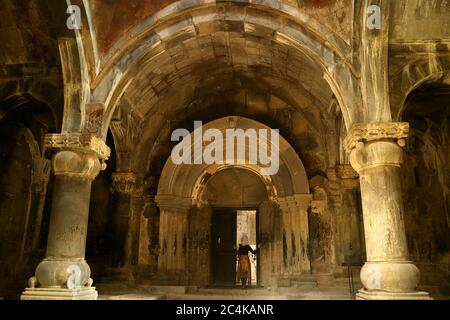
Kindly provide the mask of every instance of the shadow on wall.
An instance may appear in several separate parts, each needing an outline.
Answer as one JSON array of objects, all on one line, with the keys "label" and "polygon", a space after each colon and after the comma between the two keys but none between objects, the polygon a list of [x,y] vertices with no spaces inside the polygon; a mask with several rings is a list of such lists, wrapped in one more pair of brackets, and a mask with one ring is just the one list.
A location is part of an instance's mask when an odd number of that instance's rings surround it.
[{"label": "shadow on wall", "polygon": [[404,177],[403,182],[405,205],[405,223],[409,248],[411,256],[414,261],[421,270],[422,286],[431,292],[434,297],[450,297],[450,200],[449,196],[450,184],[450,86],[439,84],[428,84],[418,89],[410,95],[406,103],[406,109],[402,120],[409,122],[411,127],[411,134],[406,151],[405,163],[402,169]]},{"label": "shadow on wall", "polygon": [[50,196],[51,192],[50,169],[50,161],[42,157],[42,142],[45,134],[56,131],[53,115],[49,109],[37,103],[20,98],[18,100],[0,104],[0,109],[13,110],[0,120],[0,245],[0,296],[9,299],[16,299],[26,286],[28,278],[34,274],[34,269],[44,256],[47,236],[47,228],[50,215]]}]

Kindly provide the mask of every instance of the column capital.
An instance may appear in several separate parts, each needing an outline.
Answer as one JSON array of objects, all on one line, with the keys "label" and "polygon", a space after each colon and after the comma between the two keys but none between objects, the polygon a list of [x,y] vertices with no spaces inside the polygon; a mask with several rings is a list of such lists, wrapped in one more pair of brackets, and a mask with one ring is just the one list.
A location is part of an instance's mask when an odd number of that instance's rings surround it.
[{"label": "column capital", "polygon": [[94,154],[90,153],[86,153],[70,150],[62,150],[52,155],[52,168],[55,176],[62,176],[85,179],[94,180],[96,176],[101,172],[102,166],[98,158]]},{"label": "column capital", "polygon": [[278,197],[277,201],[281,209],[287,211],[298,211],[298,210],[302,211],[306,211],[311,206],[312,200],[312,194],[295,194],[295,195],[284,197]]},{"label": "column capital", "polygon": [[339,165],[335,167],[335,171],[336,175],[340,182],[341,186],[345,188],[346,189],[354,189],[359,188],[359,175],[355,170],[350,164],[342,164],[344,165]]},{"label": "column capital", "polygon": [[143,181],[142,176],[133,172],[116,172],[112,174],[112,183],[111,188],[113,192],[117,192],[132,195],[142,196],[143,192]]},{"label": "column capital", "polygon": [[357,123],[352,126],[344,142],[346,151],[350,153],[353,149],[362,147],[365,143],[384,140],[392,140],[397,142],[401,147],[405,147],[405,140],[409,134],[409,123],[401,122],[378,122],[374,123]]},{"label": "column capital", "polygon": [[409,123],[403,123],[387,122],[385,123],[378,123],[356,124],[352,127],[345,141],[346,150],[350,153],[350,162],[353,168],[359,173],[363,170],[383,166],[393,166],[400,167],[403,161],[403,148],[406,144],[406,139],[409,133]]},{"label": "column capital", "polygon": [[45,148],[55,151],[62,151],[67,150],[76,152],[76,151],[84,153],[94,153],[98,158],[102,160],[106,160],[109,158],[111,150],[105,143],[102,139],[98,138],[95,134],[87,133],[64,133],[60,134],[47,134],[45,137]]},{"label": "column capital", "polygon": [[178,212],[187,213],[192,207],[192,199],[187,197],[182,197],[171,195],[158,195],[155,197],[155,201],[158,207],[162,210],[164,210],[174,212]]}]

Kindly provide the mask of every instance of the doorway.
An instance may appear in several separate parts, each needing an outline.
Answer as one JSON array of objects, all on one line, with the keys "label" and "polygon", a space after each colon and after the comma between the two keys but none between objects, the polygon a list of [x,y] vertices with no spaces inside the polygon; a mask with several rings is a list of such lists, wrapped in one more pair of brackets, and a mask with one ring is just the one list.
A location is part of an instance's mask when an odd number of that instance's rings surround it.
[{"label": "doorway", "polygon": [[[240,282],[237,278],[237,273],[238,263],[236,254],[236,250],[239,246],[243,237],[247,236],[249,245],[255,250],[257,249],[257,241],[258,237],[257,232],[257,210],[231,209],[214,209],[212,213],[212,238],[211,236],[212,245],[211,266],[212,284],[215,286],[225,286],[227,287],[240,286]],[[256,255],[249,252],[250,265],[251,269],[251,278],[247,284],[253,286],[258,286],[259,270],[258,259]]]}]

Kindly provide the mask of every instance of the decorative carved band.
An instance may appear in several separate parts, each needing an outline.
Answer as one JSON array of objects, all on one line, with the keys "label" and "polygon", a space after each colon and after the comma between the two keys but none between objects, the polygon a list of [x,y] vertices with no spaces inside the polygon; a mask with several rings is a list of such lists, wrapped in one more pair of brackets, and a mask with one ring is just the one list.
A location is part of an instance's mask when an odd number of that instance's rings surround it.
[{"label": "decorative carved band", "polygon": [[373,141],[385,139],[390,139],[397,140],[400,146],[404,146],[405,140],[409,134],[409,123],[389,122],[380,122],[378,123],[362,123],[354,124],[350,130],[348,135],[345,141],[345,147],[348,152],[357,147],[359,143],[363,143]]},{"label": "decorative carved band", "polygon": [[348,179],[359,179],[359,175],[353,168],[350,164],[347,164],[343,165],[337,165],[335,169],[336,170],[336,174],[339,179],[347,180]]},{"label": "decorative carved band", "polygon": [[45,147],[49,149],[68,149],[73,150],[88,151],[96,153],[99,159],[105,160],[109,158],[111,152],[109,147],[99,138],[93,134],[73,133],[68,133],[66,134],[47,134],[45,137]]},{"label": "decorative carved band", "polygon": [[142,177],[132,172],[118,172],[112,174],[112,183],[111,188],[113,192],[118,192],[132,195],[134,194],[141,195],[143,191],[143,181]]},{"label": "decorative carved band", "polygon": [[87,104],[85,105],[86,113],[86,117],[84,129],[84,132],[88,133],[92,133],[97,135],[101,133],[102,126],[103,122],[105,107],[103,103],[90,103],[92,104]]},{"label": "decorative carved band", "polygon": [[175,212],[188,212],[192,207],[192,198],[187,198],[171,195],[157,195],[155,198],[158,207],[162,210],[170,211]]},{"label": "decorative carved band", "polygon": [[281,209],[287,211],[291,210],[296,211],[306,211],[311,205],[312,199],[312,195],[310,194],[296,194],[292,196],[282,197],[278,198],[277,201]]}]

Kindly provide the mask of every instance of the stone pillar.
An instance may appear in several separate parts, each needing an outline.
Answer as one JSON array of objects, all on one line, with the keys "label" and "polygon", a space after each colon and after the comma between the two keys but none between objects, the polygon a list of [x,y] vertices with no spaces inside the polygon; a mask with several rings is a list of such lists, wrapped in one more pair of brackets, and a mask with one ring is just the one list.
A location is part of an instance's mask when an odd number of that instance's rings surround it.
[{"label": "stone pillar", "polygon": [[292,281],[299,280],[302,275],[311,273],[311,265],[309,257],[309,233],[308,210],[311,206],[312,194],[297,194],[290,196],[277,198],[281,211],[281,225],[282,251],[280,255],[282,266],[284,282],[288,282],[287,285],[292,285]]},{"label": "stone pillar", "polygon": [[403,215],[404,211],[400,179],[400,169],[403,159],[403,151],[409,131],[409,125],[405,123],[371,123],[367,124],[357,124],[352,127],[346,140],[346,148],[350,155],[350,160],[353,167],[360,175],[360,180],[366,245],[367,261],[361,271],[361,280],[365,289],[360,290],[357,296],[358,299],[382,300],[389,299],[429,299],[429,295],[424,292],[416,292],[420,277],[418,268],[409,260]]},{"label": "stone pillar", "polygon": [[279,279],[282,272],[282,254],[281,215],[282,215],[280,207],[275,200],[270,200],[264,201],[258,206],[258,211],[259,221],[258,225],[259,231],[259,250],[258,261],[260,268],[260,279],[259,281],[261,285],[268,288],[273,287],[277,287],[279,284]]},{"label": "stone pillar", "polygon": [[143,194],[143,182],[141,176],[132,172],[117,172],[112,174],[112,183],[111,190],[115,197],[115,209],[113,225],[114,241],[112,268],[106,269],[104,278],[106,282],[115,282],[119,281],[130,282],[134,282],[133,269],[137,264],[137,260],[139,240],[140,219],[144,205]]},{"label": "stone pillar", "polygon": [[35,203],[33,207],[36,211],[35,225],[33,235],[31,246],[33,248],[38,248],[39,238],[41,230],[42,219],[44,208],[45,201],[47,190],[47,186],[49,181],[51,170],[51,162],[47,159],[38,157],[40,158],[34,159],[33,169],[33,173],[32,192]]},{"label": "stone pillar", "polygon": [[362,212],[360,206],[360,194],[359,190],[360,186],[358,173],[354,170],[350,164],[342,164],[330,169],[326,172],[329,180],[329,186],[331,197],[329,194],[329,207],[332,212],[333,220],[333,231],[336,239],[335,260],[336,264],[335,269],[339,273],[347,275],[347,267],[342,266],[343,263],[350,263],[357,264],[365,260],[365,251]]},{"label": "stone pillar", "polygon": [[189,263],[188,259],[189,227],[189,214],[192,207],[192,198],[183,198],[175,196],[157,195],[155,200],[160,210],[160,230],[159,235],[160,241],[159,245],[160,247],[158,261],[158,273],[156,279],[160,284],[181,285],[188,285],[188,267]]},{"label": "stone pillar", "polygon": [[90,277],[90,269],[85,259],[85,253],[91,186],[92,181],[106,165],[100,163],[99,159],[104,160],[108,158],[110,151],[103,141],[91,134],[52,134],[46,136],[45,141],[46,148],[55,151],[52,160],[52,168],[55,176],[51,215],[46,255],[45,259],[37,266],[34,277],[29,280],[29,286],[21,296],[22,300],[46,299],[58,300],[97,299],[97,294],[95,288],[91,286],[93,281]]},{"label": "stone pillar", "polygon": [[159,209],[156,205],[155,200],[155,196],[149,195],[144,195],[143,198],[142,214],[140,214],[139,223],[140,226],[139,231],[137,265],[135,268],[135,281],[143,284],[147,283],[157,271],[158,258],[158,254],[155,252],[158,247],[159,241]]}]

